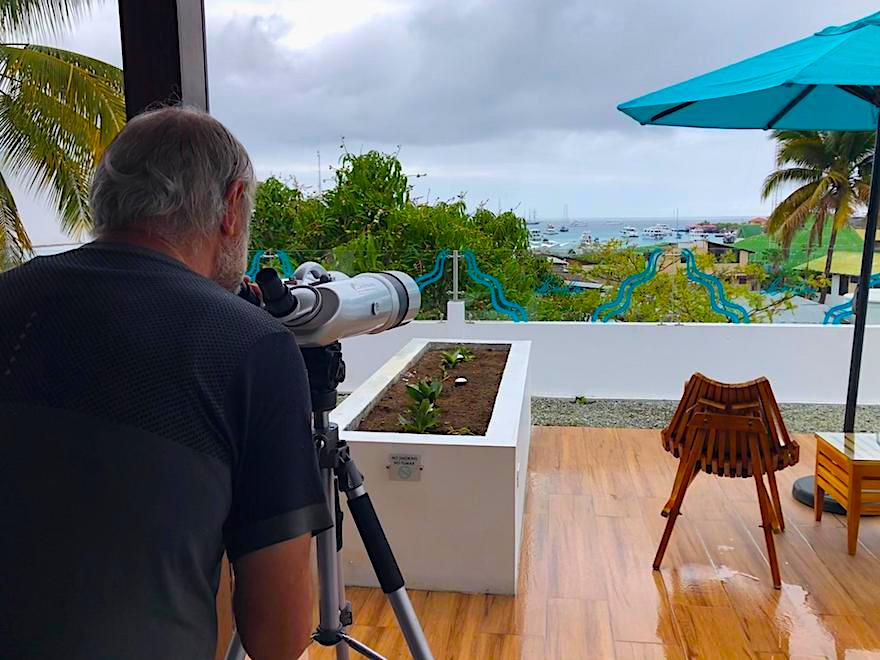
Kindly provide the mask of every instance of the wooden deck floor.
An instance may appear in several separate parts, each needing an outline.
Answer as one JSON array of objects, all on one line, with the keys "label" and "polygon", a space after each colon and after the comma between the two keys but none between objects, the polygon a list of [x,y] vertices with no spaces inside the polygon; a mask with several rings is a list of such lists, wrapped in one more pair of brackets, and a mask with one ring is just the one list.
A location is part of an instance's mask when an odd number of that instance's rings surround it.
[{"label": "wooden deck floor", "polygon": [[[699,475],[689,491],[661,572],[653,572],[650,565],[665,521],[658,515],[671,487],[676,460],[661,450],[657,431],[613,429],[536,428],[533,433],[519,594],[516,598],[413,591],[413,600],[437,659],[582,658],[652,659],[657,658],[880,658],[880,519],[863,519],[857,557],[847,556],[844,521],[827,514],[821,524],[814,523],[811,511],[790,498],[791,481],[812,471],[816,446],[811,436],[797,436],[802,448],[801,464],[780,474],[780,487],[788,530],[776,537],[783,583],[781,591],[772,589],[753,482]],[[409,657],[381,591],[351,588],[356,623],[351,633],[391,658]],[[334,657],[325,649],[311,649],[311,659]]]}]

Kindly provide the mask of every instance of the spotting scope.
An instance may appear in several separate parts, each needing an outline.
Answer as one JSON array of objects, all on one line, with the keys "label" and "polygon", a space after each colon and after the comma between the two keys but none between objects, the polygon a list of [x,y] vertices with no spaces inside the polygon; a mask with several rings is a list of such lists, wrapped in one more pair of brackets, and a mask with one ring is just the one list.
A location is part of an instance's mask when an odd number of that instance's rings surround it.
[{"label": "spotting scope", "polygon": [[420,308],[421,298],[418,286],[410,276],[400,271],[365,273],[350,277],[340,272],[327,270],[315,262],[304,262],[295,271],[291,279],[284,282],[273,268],[263,268],[256,276],[266,310],[280,321],[295,335],[300,346],[305,347],[326,346],[343,338],[364,334],[376,334],[406,324],[416,316]]}]

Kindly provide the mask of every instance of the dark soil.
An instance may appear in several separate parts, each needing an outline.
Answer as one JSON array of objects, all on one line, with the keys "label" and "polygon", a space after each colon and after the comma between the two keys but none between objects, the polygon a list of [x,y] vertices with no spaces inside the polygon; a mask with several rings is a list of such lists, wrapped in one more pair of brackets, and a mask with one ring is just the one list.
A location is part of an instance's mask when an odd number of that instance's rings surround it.
[{"label": "dark soil", "polygon": [[[485,435],[509,352],[509,346],[479,346],[464,344],[476,357],[473,361],[460,363],[449,371],[437,403],[440,413],[440,425],[431,430],[431,434]],[[368,431],[402,432],[399,417],[413,401],[406,389],[406,384],[413,384],[422,379],[442,378],[441,359],[442,349],[428,351],[390,387],[362,422],[357,426],[357,430]],[[454,386],[454,379],[464,377],[469,382],[462,386]]]}]

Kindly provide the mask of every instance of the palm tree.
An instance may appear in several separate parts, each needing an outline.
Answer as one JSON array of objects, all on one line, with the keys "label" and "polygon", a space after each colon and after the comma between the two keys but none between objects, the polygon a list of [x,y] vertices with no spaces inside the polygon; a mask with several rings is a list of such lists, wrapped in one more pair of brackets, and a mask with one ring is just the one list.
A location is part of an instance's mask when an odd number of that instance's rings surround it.
[{"label": "palm tree", "polygon": [[[831,220],[831,230],[824,271],[825,280],[830,277],[833,254],[838,232],[861,206],[867,203],[870,185],[874,139],[874,132],[788,131],[775,131],[773,137],[778,141],[777,168],[764,181],[762,196],[764,200],[780,189],[797,186],[773,211],[768,222],[768,232],[778,236],[787,252],[797,231],[804,227],[810,217],[814,218],[808,241],[808,247],[821,242],[826,224]],[[825,302],[827,290],[823,289],[819,302]]]},{"label": "palm tree", "polygon": [[63,231],[78,239],[91,223],[88,205],[88,187],[90,174],[104,150],[125,122],[122,71],[116,67],[90,57],[58,48],[34,44],[23,39],[30,35],[57,32],[85,13],[94,2],[90,0],[0,0],[0,164],[0,260],[20,261],[32,247],[9,185],[11,176],[47,194],[57,210]]}]

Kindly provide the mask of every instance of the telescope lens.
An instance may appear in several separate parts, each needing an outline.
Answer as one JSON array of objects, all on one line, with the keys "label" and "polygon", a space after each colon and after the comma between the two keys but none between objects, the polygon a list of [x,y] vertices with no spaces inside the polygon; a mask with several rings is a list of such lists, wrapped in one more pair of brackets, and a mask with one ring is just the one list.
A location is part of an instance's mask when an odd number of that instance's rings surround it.
[{"label": "telescope lens", "polygon": [[262,293],[266,309],[271,314],[276,317],[284,317],[291,313],[297,306],[297,301],[288,288],[282,281],[273,268],[263,268],[257,274],[256,281]]}]

